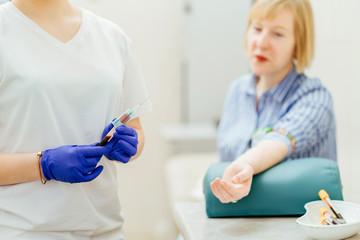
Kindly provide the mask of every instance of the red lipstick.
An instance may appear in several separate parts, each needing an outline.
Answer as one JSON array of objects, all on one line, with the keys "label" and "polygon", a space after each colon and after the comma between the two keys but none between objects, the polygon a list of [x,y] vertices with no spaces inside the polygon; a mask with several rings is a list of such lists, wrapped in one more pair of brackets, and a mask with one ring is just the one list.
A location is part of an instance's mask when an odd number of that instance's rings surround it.
[{"label": "red lipstick", "polygon": [[267,58],[261,55],[255,55],[256,60],[260,62],[264,62],[268,60]]}]

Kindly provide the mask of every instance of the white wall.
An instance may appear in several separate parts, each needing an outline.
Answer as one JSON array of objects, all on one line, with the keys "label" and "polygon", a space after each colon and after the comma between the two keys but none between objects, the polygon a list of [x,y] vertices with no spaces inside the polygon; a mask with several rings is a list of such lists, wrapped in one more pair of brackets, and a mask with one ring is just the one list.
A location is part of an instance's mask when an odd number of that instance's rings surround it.
[{"label": "white wall", "polygon": [[125,231],[128,240],[161,240],[176,239],[176,230],[172,221],[170,208],[167,204],[164,179],[164,163],[170,153],[170,149],[160,134],[160,128],[165,123],[179,121],[180,117],[180,25],[179,20],[180,8],[178,0],[92,0],[71,0],[76,4],[92,11],[115,22],[128,34],[135,44],[154,107],[154,112],[143,117],[142,121],[145,132],[146,142],[142,156],[134,162],[119,167],[120,195],[122,203],[122,207],[125,217]]},{"label": "white wall", "polygon": [[309,75],[318,76],[329,89],[333,95],[337,123],[338,159],[345,197],[355,194],[360,194],[360,189],[358,184],[360,181],[360,137],[360,101],[359,97],[360,83],[359,71],[360,63],[360,16],[358,12],[360,9],[360,1],[356,0],[311,0],[315,16],[316,38],[316,50],[315,59]]}]

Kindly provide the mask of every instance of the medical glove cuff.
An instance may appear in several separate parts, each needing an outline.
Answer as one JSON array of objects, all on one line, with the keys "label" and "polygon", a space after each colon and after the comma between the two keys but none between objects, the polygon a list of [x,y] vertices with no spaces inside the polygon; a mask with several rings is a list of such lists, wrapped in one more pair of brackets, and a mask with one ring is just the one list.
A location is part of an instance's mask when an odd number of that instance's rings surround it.
[{"label": "medical glove cuff", "polygon": [[49,181],[49,180],[54,179],[54,177],[51,172],[51,167],[48,165],[52,165],[52,163],[48,161],[46,161],[48,158],[48,154],[52,154],[47,150],[43,152],[42,158],[41,160],[41,164],[43,175],[45,178],[45,179]]}]

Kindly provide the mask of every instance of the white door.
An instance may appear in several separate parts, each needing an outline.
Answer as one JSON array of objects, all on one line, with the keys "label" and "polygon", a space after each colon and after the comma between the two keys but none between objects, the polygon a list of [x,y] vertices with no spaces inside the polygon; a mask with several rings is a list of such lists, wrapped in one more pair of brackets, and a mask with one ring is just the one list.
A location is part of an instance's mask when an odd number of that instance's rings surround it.
[{"label": "white door", "polygon": [[230,82],[239,75],[249,72],[249,66],[244,51],[244,34],[247,22],[248,15],[251,5],[251,0],[183,0],[184,11],[183,12],[183,60],[182,84],[183,88],[182,111],[183,120],[191,122],[217,121],[220,118],[227,89]]}]

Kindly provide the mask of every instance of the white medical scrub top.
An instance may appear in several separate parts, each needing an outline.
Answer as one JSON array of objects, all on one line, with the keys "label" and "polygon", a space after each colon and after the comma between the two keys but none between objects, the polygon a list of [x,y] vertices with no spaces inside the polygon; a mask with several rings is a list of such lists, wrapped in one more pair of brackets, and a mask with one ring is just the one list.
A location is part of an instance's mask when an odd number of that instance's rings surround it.
[{"label": "white medical scrub top", "polygon": [[[25,15],[10,2],[0,6],[0,153],[19,153],[36,152],[65,145],[89,144],[100,141],[103,128],[126,109],[133,107],[148,96],[139,65],[130,40],[118,26],[87,11],[82,9],[82,23],[80,29],[70,41],[64,43],[53,37]],[[123,223],[117,191],[118,186],[115,163],[103,157],[99,164],[104,166],[103,172],[93,182],[76,184],[63,183],[53,180],[44,185],[39,181],[0,187],[0,239],[123,239],[122,228]],[[137,112],[137,117],[152,110],[151,102],[147,101]]]}]

